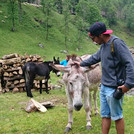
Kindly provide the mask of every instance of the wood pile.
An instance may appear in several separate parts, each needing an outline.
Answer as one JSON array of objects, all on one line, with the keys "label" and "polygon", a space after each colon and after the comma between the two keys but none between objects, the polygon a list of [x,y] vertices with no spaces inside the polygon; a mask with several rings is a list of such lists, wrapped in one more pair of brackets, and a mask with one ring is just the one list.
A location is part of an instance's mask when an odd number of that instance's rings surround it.
[{"label": "wood pile", "polygon": [[[3,92],[7,92],[11,90],[12,90],[13,94],[15,92],[20,92],[25,91],[25,82],[24,78],[22,74],[23,74],[22,70],[22,66],[27,62],[33,61],[34,62],[41,62],[44,60],[38,55],[27,55],[21,56],[15,53],[7,55],[4,55],[0,60],[0,64],[1,66],[0,71],[0,75],[2,72],[4,77],[5,89],[4,88]],[[36,87],[39,88],[39,82],[35,80],[34,82]]]}]

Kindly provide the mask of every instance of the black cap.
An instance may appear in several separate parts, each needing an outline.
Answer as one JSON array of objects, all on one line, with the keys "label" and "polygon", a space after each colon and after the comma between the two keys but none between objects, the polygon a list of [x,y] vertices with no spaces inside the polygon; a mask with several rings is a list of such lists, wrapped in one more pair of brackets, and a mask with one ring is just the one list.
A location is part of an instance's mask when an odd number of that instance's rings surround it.
[{"label": "black cap", "polygon": [[89,33],[90,31],[89,36],[99,36],[101,34],[110,34],[114,31],[112,30],[106,30],[106,25],[104,23],[100,22],[98,22],[94,23],[90,28],[89,31]]}]

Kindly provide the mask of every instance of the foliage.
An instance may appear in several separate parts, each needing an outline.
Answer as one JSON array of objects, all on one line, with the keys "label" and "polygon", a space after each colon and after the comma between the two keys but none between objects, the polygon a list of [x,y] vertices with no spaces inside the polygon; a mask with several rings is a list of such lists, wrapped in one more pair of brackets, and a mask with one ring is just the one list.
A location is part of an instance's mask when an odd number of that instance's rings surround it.
[{"label": "foliage", "polygon": [[129,8],[127,14],[128,12],[126,19],[127,17],[127,27],[131,30],[129,31],[134,31],[134,4],[131,4]]},{"label": "foliage", "polygon": [[117,16],[116,12],[117,14],[117,7],[116,9],[115,4],[114,6],[111,0],[104,1],[106,0],[101,0],[100,3],[100,8],[102,12],[103,17],[106,18],[109,23],[109,25],[115,25],[117,22],[117,17],[115,16]]},{"label": "foliage", "polygon": [[92,4],[88,2],[84,1],[80,1],[78,5],[76,7],[76,11],[79,16],[83,18],[84,21],[90,24],[93,24],[94,22],[101,21],[101,16],[100,11],[96,5],[94,4]]},{"label": "foliage", "polygon": [[63,4],[62,0],[55,0],[55,3],[54,3],[57,10],[59,14],[62,14],[63,10]]}]

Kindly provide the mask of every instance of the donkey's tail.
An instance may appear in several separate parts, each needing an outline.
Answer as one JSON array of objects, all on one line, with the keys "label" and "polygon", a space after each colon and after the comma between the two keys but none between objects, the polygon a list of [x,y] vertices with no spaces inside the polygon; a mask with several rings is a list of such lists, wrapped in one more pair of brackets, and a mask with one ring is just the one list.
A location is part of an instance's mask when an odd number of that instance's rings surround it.
[{"label": "donkey's tail", "polygon": [[27,64],[22,67],[23,72],[22,76],[23,75],[26,81],[28,81],[30,78],[29,74],[30,70],[30,66]]}]

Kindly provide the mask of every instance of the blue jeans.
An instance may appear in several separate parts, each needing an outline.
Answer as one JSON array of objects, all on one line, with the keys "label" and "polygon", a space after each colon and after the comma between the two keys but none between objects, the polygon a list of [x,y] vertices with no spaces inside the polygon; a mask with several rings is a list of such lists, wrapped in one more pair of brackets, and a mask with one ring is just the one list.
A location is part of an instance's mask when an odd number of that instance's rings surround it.
[{"label": "blue jeans", "polygon": [[101,117],[104,118],[102,117],[110,118],[115,121],[116,120],[123,118],[123,116],[122,111],[123,113],[122,105],[123,101],[123,97],[119,100],[118,100],[114,98],[113,97],[113,92],[116,90],[113,88],[105,86],[102,84],[101,85],[100,95],[100,99],[101,111],[100,109],[101,113]]}]

